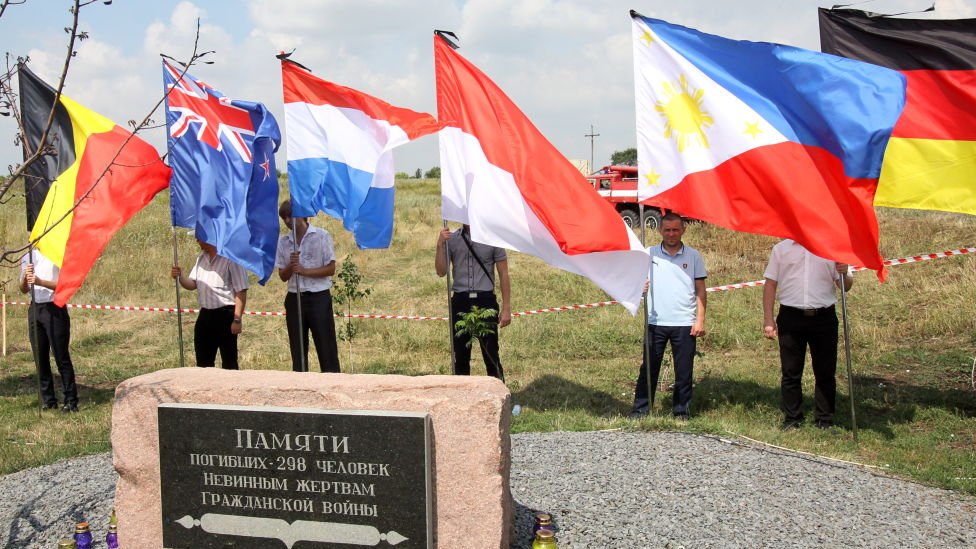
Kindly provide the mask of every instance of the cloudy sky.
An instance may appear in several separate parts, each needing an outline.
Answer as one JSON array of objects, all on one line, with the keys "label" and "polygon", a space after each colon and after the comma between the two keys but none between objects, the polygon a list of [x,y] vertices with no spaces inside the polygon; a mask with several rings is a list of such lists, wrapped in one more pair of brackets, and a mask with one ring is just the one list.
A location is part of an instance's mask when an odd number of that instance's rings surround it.
[{"label": "cloudy sky", "polygon": [[[83,9],[81,26],[91,37],[79,46],[65,89],[67,96],[123,125],[130,119],[142,119],[162,96],[160,53],[183,59],[191,52],[198,19],[201,26],[200,48],[217,52],[208,57],[214,64],[194,67],[192,73],[231,97],[265,102],[283,124],[279,67],[275,52],[296,49],[294,57],[320,77],[376,95],[390,103],[435,114],[432,30],[445,29],[458,33],[462,53],[504,89],[566,157],[589,159],[591,123],[600,135],[595,142],[596,165],[605,164],[613,151],[634,146],[634,102],[629,10],[730,38],[776,42],[819,50],[816,7],[832,4],[805,0],[674,0],[670,1],[566,0],[116,0],[109,7],[97,2]],[[0,50],[13,56],[30,56],[32,69],[53,84],[62,66],[66,44],[65,26],[70,25],[69,0],[27,0],[27,4],[11,6],[0,20]],[[411,172],[438,164],[436,136],[430,136],[397,150],[397,170]],[[976,18],[976,0],[936,0],[936,13],[912,17]],[[0,173],[21,157],[13,143],[14,126],[11,118],[0,118]],[[926,8],[931,0],[877,0],[857,7],[889,14]],[[166,148],[163,129],[148,131],[145,137],[162,151]],[[279,169],[284,170],[284,151],[279,152]],[[165,116],[158,111],[153,119],[161,122]]]}]

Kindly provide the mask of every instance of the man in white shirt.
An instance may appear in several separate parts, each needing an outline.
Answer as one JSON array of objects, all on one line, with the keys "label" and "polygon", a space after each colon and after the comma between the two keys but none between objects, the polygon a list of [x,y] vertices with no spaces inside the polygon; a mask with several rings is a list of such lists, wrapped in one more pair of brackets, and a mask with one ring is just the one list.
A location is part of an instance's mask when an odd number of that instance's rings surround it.
[{"label": "man in white shirt", "polygon": [[659,230],[662,236],[662,244],[647,249],[652,259],[650,274],[650,293],[647,323],[647,336],[650,355],[651,392],[648,396],[647,368],[646,355],[640,368],[632,410],[629,417],[635,419],[646,416],[653,401],[666,346],[670,342],[675,371],[672,404],[672,415],[679,420],[689,420],[693,385],[693,364],[697,346],[697,338],[703,335],[707,300],[705,282],[707,274],[703,259],[698,251],[682,242],[682,237],[685,231],[685,221],[673,212],[663,216]]},{"label": "man in white shirt", "polygon": [[[815,381],[815,417],[817,428],[828,428],[832,425],[835,410],[838,321],[835,310],[835,286],[839,287],[842,277],[847,291],[852,287],[853,281],[847,264],[839,263],[815,256],[800,244],[788,239],[774,245],[764,276],[765,280],[763,299],[764,321],[763,329],[765,338],[779,339],[782,376],[781,381],[782,408],[785,415],[783,426],[785,430],[798,428],[804,420],[802,405],[802,379],[806,350],[809,345]],[[774,302],[778,296],[780,307],[775,323],[773,315]]]},{"label": "man in white shirt", "polygon": [[[287,282],[288,290],[285,301],[286,317],[293,371],[304,371],[308,365],[309,332],[315,345],[321,372],[340,373],[340,364],[337,346],[333,304],[330,290],[333,285],[332,278],[336,272],[336,262],[332,238],[326,230],[310,225],[307,218],[294,218],[295,234],[290,231],[280,236],[277,247],[276,262],[280,279]],[[279,215],[287,228],[292,228],[292,212],[290,200],[286,200],[279,206]],[[299,288],[301,303],[301,330],[299,330],[298,304]]]},{"label": "man in white shirt", "polygon": [[60,269],[36,249],[32,250],[22,258],[21,267],[20,290],[24,293],[30,293],[33,286],[32,300],[29,310],[29,337],[35,353],[38,368],[42,405],[43,409],[56,409],[58,405],[54,387],[50,361],[50,355],[52,350],[60,374],[64,396],[63,413],[78,412],[78,396],[75,379],[75,374],[69,352],[70,334],[70,319],[66,307],[58,307],[53,301],[54,292],[56,288]]},{"label": "man in white shirt", "polygon": [[245,269],[229,259],[218,255],[215,246],[197,239],[202,251],[188,277],[183,276],[179,265],[173,266],[171,274],[185,290],[197,290],[198,300],[201,307],[194,330],[194,344],[197,367],[215,367],[218,349],[221,357],[221,365],[223,369],[239,370],[237,336],[242,330],[242,318],[246,302],[248,279]]}]

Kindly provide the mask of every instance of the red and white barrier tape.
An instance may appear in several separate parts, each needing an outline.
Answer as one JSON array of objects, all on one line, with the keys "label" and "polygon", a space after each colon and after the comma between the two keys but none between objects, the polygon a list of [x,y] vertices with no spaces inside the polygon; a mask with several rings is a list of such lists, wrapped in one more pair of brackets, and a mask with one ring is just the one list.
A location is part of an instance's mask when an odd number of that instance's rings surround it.
[{"label": "red and white barrier tape", "polygon": [[[886,267],[902,265],[916,262],[927,261],[941,258],[958,256],[976,252],[976,247],[970,247],[938,253],[933,253],[887,260],[882,263]],[[764,286],[764,280],[756,281],[706,288],[706,291],[710,292],[725,291],[750,287]],[[852,271],[858,271],[867,270],[867,267],[853,267]]]},{"label": "red and white barrier tape", "polygon": [[[949,257],[953,257],[972,253],[976,255],[976,246],[947,251],[887,260],[882,263],[886,266],[894,266]],[[157,307],[123,306],[80,304],[67,304],[69,308],[101,310],[156,312],[177,313],[177,308]],[[513,313],[512,317],[527,316],[545,313],[582,309],[603,307],[618,304],[617,300],[594,303],[555,307]],[[406,315],[355,314],[351,315],[335,314],[341,318],[370,319],[417,320],[435,320],[440,321],[449,320],[445,317]],[[706,289],[708,293],[763,286],[764,280],[755,281],[710,287]],[[285,312],[270,312],[248,311],[244,315],[261,316],[285,316]],[[28,305],[27,301],[4,302],[5,305]],[[199,309],[185,308],[181,312],[194,314],[199,312]],[[854,267],[854,271],[866,270],[866,267]]]}]

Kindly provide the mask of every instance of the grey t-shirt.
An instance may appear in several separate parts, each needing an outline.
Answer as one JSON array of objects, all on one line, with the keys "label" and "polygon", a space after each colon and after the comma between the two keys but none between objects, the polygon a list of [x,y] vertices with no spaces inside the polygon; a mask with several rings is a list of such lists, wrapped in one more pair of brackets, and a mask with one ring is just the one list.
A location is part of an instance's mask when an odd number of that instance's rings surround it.
[{"label": "grey t-shirt", "polygon": [[484,271],[472,254],[461,233],[462,229],[459,229],[452,234],[447,243],[449,256],[452,267],[453,284],[452,289],[456,292],[487,291],[494,291],[494,285],[495,263],[508,259],[504,249],[475,242],[470,239],[470,234],[466,235],[474,251],[490,274],[490,278],[486,276]]}]

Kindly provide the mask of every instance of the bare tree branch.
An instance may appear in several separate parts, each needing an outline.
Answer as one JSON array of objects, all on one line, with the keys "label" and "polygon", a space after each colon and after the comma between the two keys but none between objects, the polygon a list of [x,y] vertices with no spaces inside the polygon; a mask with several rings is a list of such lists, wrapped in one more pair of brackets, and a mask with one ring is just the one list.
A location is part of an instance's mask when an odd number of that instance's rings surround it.
[{"label": "bare tree branch", "polygon": [[[36,150],[32,152],[29,149],[30,145],[21,120],[19,120],[21,136],[21,143],[24,148],[27,158],[11,175],[0,189],[0,200],[6,194],[15,181],[21,177],[28,167],[40,158],[46,152],[47,138],[54,120],[70,64],[71,59],[76,55],[74,48],[75,42],[79,35],[77,31],[81,4],[79,0],[74,0],[74,4],[70,11],[72,15],[72,27],[64,29],[70,36],[67,51],[50,113]],[[11,94],[13,89],[8,86]],[[90,0],[85,5],[91,4]]]},{"label": "bare tree branch", "polygon": [[[43,232],[27,244],[19,248],[11,250],[5,250],[0,257],[0,263],[13,263],[19,259],[23,252],[27,250],[35,244],[69,216],[91,193],[111,170],[113,166],[124,166],[116,161],[130,141],[135,138],[137,133],[145,129],[152,124],[152,117],[158,109],[165,101],[173,89],[169,88],[162,96],[152,109],[124,140],[112,158],[99,175],[89,189],[78,198],[70,209],[54,222],[49,224]],[[181,80],[192,66],[214,51],[199,52],[200,22],[198,18],[193,50],[189,59],[186,63],[177,61],[183,68],[177,80]],[[163,57],[172,58],[161,54]]]},{"label": "bare tree branch", "polygon": [[18,5],[26,3],[26,0],[22,0],[18,1],[14,0],[3,0],[0,4],[0,17],[2,17],[8,6],[13,5]]}]

